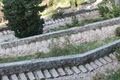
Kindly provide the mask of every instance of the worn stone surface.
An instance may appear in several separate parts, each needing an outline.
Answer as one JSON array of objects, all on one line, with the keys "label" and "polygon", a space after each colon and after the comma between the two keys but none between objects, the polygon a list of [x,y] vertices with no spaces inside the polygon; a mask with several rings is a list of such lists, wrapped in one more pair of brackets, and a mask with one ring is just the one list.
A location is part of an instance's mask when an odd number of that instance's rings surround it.
[{"label": "worn stone surface", "polygon": [[[31,37],[21,39],[9,42],[6,42],[0,43],[0,56],[3,57],[3,56],[5,57],[12,56],[12,57],[17,55],[21,56],[29,54],[27,53],[32,54],[38,52],[42,52],[46,53],[50,51],[50,47],[53,47],[54,46],[53,44],[61,46],[64,46],[64,44],[67,38],[73,45],[77,45],[82,43],[96,40],[101,39],[101,40],[106,38],[111,37],[115,35],[115,31],[117,27],[119,27],[120,22],[120,18],[115,18],[113,19],[112,19],[104,21],[99,22],[86,25],[82,27],[77,27],[65,30],[63,30],[51,33],[44,34]],[[4,38],[7,39],[7,38],[8,37]],[[13,38],[12,36],[11,40]],[[1,51],[5,50],[4,51],[4,52]],[[13,49],[14,46],[14,51]],[[52,46],[51,45],[52,43]],[[23,48],[20,48],[21,47]]]},{"label": "worn stone surface", "polygon": [[2,80],[9,80],[8,76],[4,75],[3,77],[2,75]]},{"label": "worn stone surface", "polygon": [[51,78],[52,77],[49,71],[47,70],[42,71],[44,72],[45,78]]},{"label": "worn stone surface", "polygon": [[25,74],[24,73],[20,73],[18,77],[22,80],[27,80],[27,78]]},{"label": "worn stone surface", "polygon": [[[40,69],[38,70],[45,69],[56,68],[64,66],[64,65],[75,66],[81,65],[87,63],[89,61],[93,61],[104,56],[108,55],[113,52],[114,52],[115,48],[118,46],[120,46],[120,40],[118,40],[114,42],[103,46],[99,48],[92,50],[83,54],[79,54],[66,56],[57,57],[47,58],[34,60],[30,60],[18,62],[8,63],[0,64],[0,73],[1,75],[8,74],[18,73],[23,72],[36,70]],[[99,66],[99,63],[95,61],[96,62],[95,64]]]},{"label": "worn stone surface", "polygon": [[33,73],[32,72],[28,72],[27,75],[29,79],[30,80],[35,80],[35,77]]},{"label": "worn stone surface", "polygon": [[[100,75],[102,74],[105,75],[109,75],[109,74],[114,72],[118,70],[120,68],[120,64],[115,60],[114,61],[108,64],[98,68],[91,72],[78,74],[73,75],[69,76],[65,76],[57,78],[51,79],[45,79],[48,80],[92,80],[96,78],[94,77],[104,77]],[[102,80],[102,79],[101,78],[101,80]]]}]

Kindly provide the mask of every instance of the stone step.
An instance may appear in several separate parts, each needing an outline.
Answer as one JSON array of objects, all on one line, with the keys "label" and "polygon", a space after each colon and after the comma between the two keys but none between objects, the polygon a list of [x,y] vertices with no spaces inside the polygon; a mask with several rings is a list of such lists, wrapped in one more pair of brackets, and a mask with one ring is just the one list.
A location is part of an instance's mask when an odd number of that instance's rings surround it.
[{"label": "stone step", "polygon": [[57,71],[56,72],[56,68],[55,70],[54,68],[50,70],[50,72],[53,78],[55,78],[59,77],[59,75]]},{"label": "stone step", "polygon": [[104,65],[98,60],[95,60],[94,63],[100,67]]},{"label": "stone step", "polygon": [[75,74],[80,74],[90,72],[102,66],[112,62],[113,60],[113,58],[106,56],[102,58],[101,58],[89,63],[88,65],[88,63],[84,65],[82,65],[70,67],[59,68],[55,69],[55,68],[48,70],[47,69],[42,71],[40,70],[32,72],[25,73],[21,73],[16,75],[17,74],[14,74],[8,77],[7,75],[3,76],[2,75],[2,80],[40,80],[52,78],[56,78],[62,76],[60,77],[68,75],[66,76],[69,76]]},{"label": "stone step", "polygon": [[79,74],[81,71],[75,66],[73,66],[72,69],[76,74]]},{"label": "stone step", "polygon": [[13,80],[18,80],[18,76],[17,78],[16,74],[14,74],[10,76],[10,79]]},{"label": "stone step", "polygon": [[79,68],[83,73],[86,73],[87,71],[87,69],[82,65],[80,65]]},{"label": "stone step", "polygon": [[64,69],[65,71],[68,75],[72,75],[73,73],[73,72],[69,67],[65,67]]},{"label": "stone step", "polygon": [[102,58],[100,58],[99,61],[104,64],[107,64],[108,62]]},{"label": "stone step", "polygon": [[90,65],[95,69],[99,68],[98,67],[94,62],[91,62]]},{"label": "stone step", "polygon": [[3,75],[5,76],[2,76],[2,80],[9,80],[8,76],[7,75]]},{"label": "stone step", "polygon": [[27,75],[29,79],[30,80],[36,80],[34,74],[32,72],[28,72]]},{"label": "stone step", "polygon": [[111,63],[112,61],[112,59],[110,57],[106,56],[104,58],[107,62]]},{"label": "stone step", "polygon": [[45,79],[44,75],[41,70],[35,72],[35,77],[39,80],[43,79],[44,77]]},{"label": "stone step", "polygon": [[58,68],[57,70],[60,75],[61,76],[65,76],[66,74],[64,70],[62,69],[64,68]]},{"label": "stone step", "polygon": [[90,72],[94,70],[94,69],[90,64],[86,64],[85,67],[86,67],[89,72],[90,70]]},{"label": "stone step", "polygon": [[114,60],[116,60],[116,56],[113,54],[111,54],[108,56]]},{"label": "stone step", "polygon": [[27,80],[27,78],[25,74],[23,73],[21,73],[17,76],[19,76],[20,80]]},{"label": "stone step", "polygon": [[45,78],[51,78],[52,77],[48,70],[44,70],[44,72],[43,70]]}]

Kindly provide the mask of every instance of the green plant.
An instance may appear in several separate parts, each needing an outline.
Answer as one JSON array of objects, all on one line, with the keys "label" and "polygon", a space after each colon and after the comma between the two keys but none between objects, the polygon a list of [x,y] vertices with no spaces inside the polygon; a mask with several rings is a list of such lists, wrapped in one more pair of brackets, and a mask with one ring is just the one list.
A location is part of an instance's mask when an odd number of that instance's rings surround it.
[{"label": "green plant", "polygon": [[107,2],[104,2],[99,5],[98,6],[99,13],[101,14],[101,17],[105,18],[103,19],[108,19],[116,17],[119,17],[120,15],[120,6],[118,6],[113,3],[110,4],[113,4],[108,6]]},{"label": "green plant", "polygon": [[73,25],[68,23],[66,23],[64,28],[67,28],[65,29],[73,27]]},{"label": "green plant", "polygon": [[73,16],[72,19],[72,26],[79,26],[79,22],[76,16]]},{"label": "green plant", "polygon": [[120,27],[119,27],[117,28],[116,29],[116,36],[120,36]]},{"label": "green plant", "polygon": [[120,61],[120,47],[117,47],[116,50],[116,54],[117,52],[116,56],[118,61]]},{"label": "green plant", "polygon": [[97,75],[93,76],[93,80],[105,80],[105,76],[106,77],[104,73],[97,73],[95,74]]},{"label": "green plant", "polygon": [[107,77],[103,80],[120,80],[120,69],[115,72],[112,72],[111,75],[105,76]]},{"label": "green plant", "polygon": [[40,19],[40,17],[38,13],[39,11],[43,11],[44,10],[46,6],[39,6],[39,4],[43,1],[41,0],[5,0],[3,1],[4,5],[4,9],[3,12],[4,10],[6,20],[8,20],[9,21],[8,26],[11,30],[15,32],[15,36],[19,37],[20,38],[27,37],[40,34],[43,32],[43,25],[41,25],[45,22],[44,21],[43,19]]},{"label": "green plant", "polygon": [[113,71],[109,73],[111,74],[106,75],[103,73],[98,74],[93,77],[93,80],[120,80],[120,69],[116,70],[118,71]]},{"label": "green plant", "polygon": [[59,11],[55,11],[55,12],[52,16],[53,19],[56,20],[54,19],[59,19],[64,17],[63,14],[64,16],[64,12],[62,11],[57,12]]}]

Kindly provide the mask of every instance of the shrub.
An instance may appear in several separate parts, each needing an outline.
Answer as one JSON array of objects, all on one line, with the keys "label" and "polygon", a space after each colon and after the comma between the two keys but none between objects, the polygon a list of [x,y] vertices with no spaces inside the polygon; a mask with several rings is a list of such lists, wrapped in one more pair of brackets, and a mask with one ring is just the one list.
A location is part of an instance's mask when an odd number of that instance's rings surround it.
[{"label": "shrub", "polygon": [[79,22],[76,16],[73,16],[72,19],[72,25],[75,26],[79,26]]},{"label": "shrub", "polygon": [[62,11],[58,12],[56,11],[52,16],[53,19],[57,19],[65,17],[63,16],[64,12]]},{"label": "shrub", "polygon": [[116,55],[118,61],[120,61],[120,48],[119,46],[116,50],[117,54]]},{"label": "shrub", "polygon": [[120,27],[119,27],[117,28],[116,29],[116,36],[120,36]]},{"label": "shrub", "polygon": [[39,6],[39,4],[43,1],[41,0],[5,0],[3,1],[4,5],[4,10],[3,10],[5,14],[5,18],[9,21],[8,25],[8,29],[9,28],[15,32],[15,36],[20,38],[27,37],[40,34],[43,32],[43,26],[42,24],[44,23],[43,19],[40,19],[40,16],[38,14],[39,11],[43,11],[44,10],[46,6]]},{"label": "shrub", "polygon": [[120,15],[120,6],[118,6],[113,3],[114,4],[110,3],[112,4],[110,8],[110,4],[108,7],[107,2],[103,2],[105,3],[100,3],[102,4],[98,5],[99,14],[100,12],[102,18],[103,17],[104,19],[108,19],[116,17],[119,17]]},{"label": "shrub", "polygon": [[65,26],[66,30],[68,28],[74,27],[73,24],[66,23]]},{"label": "shrub", "polygon": [[93,76],[93,80],[105,80],[105,76],[106,77],[104,73],[97,73],[95,74],[97,75]]}]

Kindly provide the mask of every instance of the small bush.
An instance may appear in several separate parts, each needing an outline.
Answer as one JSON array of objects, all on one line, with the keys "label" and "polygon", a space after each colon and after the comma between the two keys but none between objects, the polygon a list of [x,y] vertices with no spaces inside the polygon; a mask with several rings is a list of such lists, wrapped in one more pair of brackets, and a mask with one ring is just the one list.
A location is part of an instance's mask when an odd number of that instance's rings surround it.
[{"label": "small bush", "polygon": [[15,36],[21,38],[27,37],[40,34],[43,32],[43,26],[42,24],[44,23],[43,19],[40,19],[40,17],[38,13],[39,11],[43,11],[44,10],[46,6],[39,6],[40,3],[42,3],[42,0],[3,0],[4,6],[4,10],[3,10],[5,14],[5,19],[9,21],[8,26],[11,30],[15,32]]},{"label": "small bush", "polygon": [[119,27],[117,28],[116,29],[116,36],[120,36],[120,27]]},{"label": "small bush", "polygon": [[119,46],[116,50],[116,54],[117,52],[116,56],[118,61],[120,61],[120,48]]},{"label": "small bush", "polygon": [[72,25],[75,26],[79,26],[79,22],[76,16],[73,16],[72,19]]},{"label": "small bush", "polygon": [[65,26],[66,29],[69,28],[73,27],[73,25],[68,23],[66,23]]},{"label": "small bush", "polygon": [[97,75],[93,76],[93,80],[105,80],[105,76],[106,78],[105,74],[101,73],[97,73],[95,74]]},{"label": "small bush", "polygon": [[120,16],[120,6],[118,6],[113,3],[111,3],[112,5],[111,6],[109,5],[108,7],[107,2],[103,2],[105,3],[100,3],[102,4],[98,5],[99,14],[100,12],[102,18],[103,17],[104,19],[108,19],[118,17]]}]

